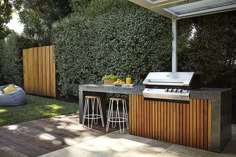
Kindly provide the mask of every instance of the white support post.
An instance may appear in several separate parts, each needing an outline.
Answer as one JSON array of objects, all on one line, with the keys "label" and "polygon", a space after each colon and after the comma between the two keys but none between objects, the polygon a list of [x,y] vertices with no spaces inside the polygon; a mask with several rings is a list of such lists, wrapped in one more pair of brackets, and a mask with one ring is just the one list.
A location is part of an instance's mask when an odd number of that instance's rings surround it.
[{"label": "white support post", "polygon": [[177,42],[176,44],[177,38],[177,23],[176,19],[172,19],[172,72],[177,72],[177,61],[178,63],[177,58]]}]

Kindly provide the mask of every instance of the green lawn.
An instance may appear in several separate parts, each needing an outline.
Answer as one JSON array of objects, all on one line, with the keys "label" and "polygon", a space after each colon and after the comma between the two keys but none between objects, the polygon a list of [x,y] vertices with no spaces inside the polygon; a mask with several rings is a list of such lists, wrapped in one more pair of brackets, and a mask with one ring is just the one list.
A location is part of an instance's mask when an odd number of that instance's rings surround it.
[{"label": "green lawn", "polygon": [[52,99],[35,96],[27,95],[27,104],[23,105],[24,106],[10,107],[0,107],[0,126],[18,123],[21,122],[34,120],[44,118],[56,116],[64,114],[76,113],[77,112],[79,108],[78,104],[74,103],[70,103],[59,101]]}]

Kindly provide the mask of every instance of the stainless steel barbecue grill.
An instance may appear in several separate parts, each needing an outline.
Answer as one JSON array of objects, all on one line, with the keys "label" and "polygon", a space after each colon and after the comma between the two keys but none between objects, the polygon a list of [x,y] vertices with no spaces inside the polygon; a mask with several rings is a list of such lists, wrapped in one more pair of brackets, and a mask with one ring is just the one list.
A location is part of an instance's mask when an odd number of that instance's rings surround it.
[{"label": "stainless steel barbecue grill", "polygon": [[147,76],[143,82],[145,86],[143,93],[144,98],[165,99],[176,100],[189,101],[190,97],[190,93],[191,89],[196,88],[196,84],[193,79],[194,77],[194,72],[152,72],[147,75]]}]

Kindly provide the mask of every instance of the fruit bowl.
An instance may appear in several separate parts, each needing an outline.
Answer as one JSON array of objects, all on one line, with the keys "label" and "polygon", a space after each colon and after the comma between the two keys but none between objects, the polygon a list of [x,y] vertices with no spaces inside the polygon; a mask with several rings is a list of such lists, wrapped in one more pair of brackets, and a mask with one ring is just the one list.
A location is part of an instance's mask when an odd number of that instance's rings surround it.
[{"label": "fruit bowl", "polygon": [[121,86],[126,83],[122,80],[121,79],[117,79],[113,84],[116,86]]}]

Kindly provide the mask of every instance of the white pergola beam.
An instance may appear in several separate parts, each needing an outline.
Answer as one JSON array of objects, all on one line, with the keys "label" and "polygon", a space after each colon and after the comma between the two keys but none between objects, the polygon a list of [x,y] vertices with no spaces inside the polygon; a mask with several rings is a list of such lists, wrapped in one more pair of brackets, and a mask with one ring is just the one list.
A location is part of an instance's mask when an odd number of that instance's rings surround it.
[{"label": "white pergola beam", "polygon": [[172,72],[177,72],[177,67],[178,63],[177,56],[177,21],[176,19],[172,19]]}]

